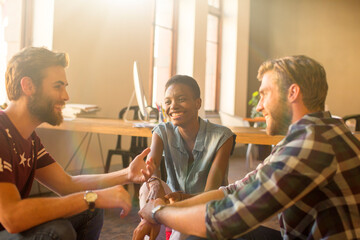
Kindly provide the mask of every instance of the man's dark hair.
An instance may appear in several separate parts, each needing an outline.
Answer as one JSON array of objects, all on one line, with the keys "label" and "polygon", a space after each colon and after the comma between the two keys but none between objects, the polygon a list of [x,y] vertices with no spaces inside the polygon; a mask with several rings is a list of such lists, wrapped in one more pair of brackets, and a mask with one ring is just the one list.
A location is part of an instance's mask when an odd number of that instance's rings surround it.
[{"label": "man's dark hair", "polygon": [[5,74],[5,80],[7,93],[9,100],[18,100],[22,94],[21,81],[22,78],[27,77],[31,78],[34,85],[37,87],[41,86],[44,75],[44,70],[49,67],[56,66],[68,67],[68,55],[65,53],[58,53],[54,52],[42,47],[41,48],[35,47],[28,47],[13,56],[8,63],[7,70]]},{"label": "man's dark hair", "polygon": [[200,90],[199,86],[194,78],[191,77],[186,75],[174,75],[174,76],[170,78],[167,82],[165,86],[165,92],[171,85],[176,84],[183,84],[187,86],[191,89],[193,93],[194,99],[200,98]]}]

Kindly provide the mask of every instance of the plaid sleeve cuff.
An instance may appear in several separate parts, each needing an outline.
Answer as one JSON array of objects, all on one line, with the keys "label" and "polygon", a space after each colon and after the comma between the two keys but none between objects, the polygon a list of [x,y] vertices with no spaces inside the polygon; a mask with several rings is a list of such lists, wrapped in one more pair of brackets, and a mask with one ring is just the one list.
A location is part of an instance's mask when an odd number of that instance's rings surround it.
[{"label": "plaid sleeve cuff", "polygon": [[206,208],[206,217],[205,215],[206,231],[207,239],[223,239],[224,237],[223,238],[217,230],[216,232],[215,224],[214,226],[213,221],[216,222],[215,216],[214,213],[215,213],[214,204],[215,201],[210,201],[212,202],[207,203]]}]

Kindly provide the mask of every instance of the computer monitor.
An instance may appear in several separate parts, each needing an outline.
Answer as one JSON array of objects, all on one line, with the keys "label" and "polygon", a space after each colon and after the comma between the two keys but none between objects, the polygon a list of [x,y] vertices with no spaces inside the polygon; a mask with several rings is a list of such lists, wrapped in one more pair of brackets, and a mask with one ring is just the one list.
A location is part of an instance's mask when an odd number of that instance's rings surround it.
[{"label": "computer monitor", "polygon": [[126,110],[123,117],[124,121],[129,122],[134,122],[133,119],[128,119],[128,114],[130,107],[131,106],[135,95],[136,95],[136,97],[139,109],[138,115],[138,119],[142,121],[141,125],[140,123],[139,125],[138,121],[135,121],[135,125],[143,127],[153,127],[157,121],[158,119],[158,114],[157,110],[148,105],[147,102],[142,83],[140,79],[138,68],[138,65],[136,61],[134,61],[133,68],[133,74],[134,90],[129,102]]},{"label": "computer monitor", "polygon": [[141,80],[140,79],[138,70],[138,66],[136,61],[134,61],[133,68],[133,77],[135,93],[139,108],[140,112],[142,116],[139,116],[140,119],[144,120],[148,120],[149,118],[149,114],[147,111],[148,104],[147,103],[146,98]]}]

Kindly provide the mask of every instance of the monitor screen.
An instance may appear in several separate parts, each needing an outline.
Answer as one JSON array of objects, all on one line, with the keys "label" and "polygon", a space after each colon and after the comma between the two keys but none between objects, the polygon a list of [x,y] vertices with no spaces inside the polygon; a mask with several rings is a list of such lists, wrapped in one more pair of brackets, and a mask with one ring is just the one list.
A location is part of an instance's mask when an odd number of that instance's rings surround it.
[{"label": "monitor screen", "polygon": [[133,70],[133,75],[134,85],[136,97],[138,104],[140,112],[144,118],[144,119],[141,120],[148,120],[148,113],[146,109],[148,105],[147,106],[146,96],[145,96],[143,88],[142,83],[140,80],[138,69],[138,66],[136,61],[134,61]]}]

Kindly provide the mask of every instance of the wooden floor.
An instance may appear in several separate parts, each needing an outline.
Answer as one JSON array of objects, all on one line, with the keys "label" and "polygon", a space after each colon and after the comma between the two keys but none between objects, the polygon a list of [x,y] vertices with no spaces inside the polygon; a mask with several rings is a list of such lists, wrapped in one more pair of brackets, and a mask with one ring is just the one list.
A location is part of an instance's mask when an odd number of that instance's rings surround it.
[{"label": "wooden floor", "polygon": [[[139,210],[138,206],[133,206],[132,210],[128,216],[123,219],[120,219],[120,210],[117,209],[105,210],[105,219],[103,229],[100,236],[100,240],[110,240],[115,239],[119,240],[132,239],[132,235],[133,231],[137,225],[139,223],[140,219],[137,214],[138,210]],[[233,157],[230,159],[229,176],[229,182],[233,182],[237,180],[242,178],[248,171],[245,167],[245,159],[241,157]],[[279,226],[276,218],[274,218],[264,224],[265,225],[272,228],[279,229]],[[131,187],[130,190],[131,193]]]}]

